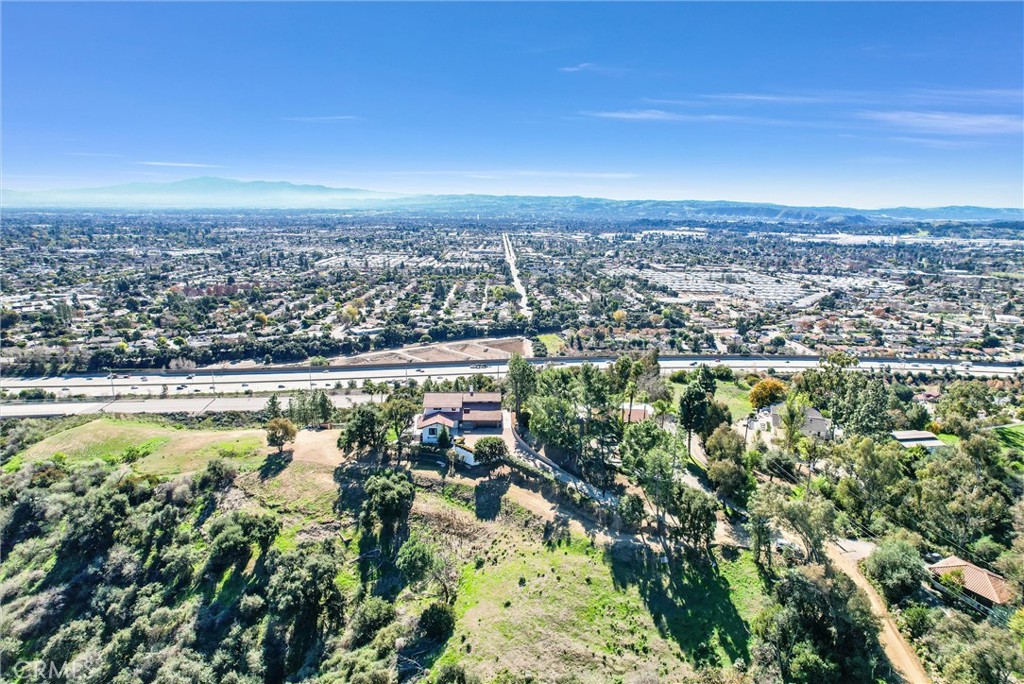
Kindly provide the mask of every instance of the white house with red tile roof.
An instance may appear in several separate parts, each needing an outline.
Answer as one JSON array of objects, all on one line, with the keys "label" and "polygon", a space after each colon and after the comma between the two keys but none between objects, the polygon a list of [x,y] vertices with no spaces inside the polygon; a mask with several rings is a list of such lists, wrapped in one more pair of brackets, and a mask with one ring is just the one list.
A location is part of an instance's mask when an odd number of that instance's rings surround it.
[{"label": "white house with red tile roof", "polygon": [[443,428],[453,437],[476,428],[500,428],[502,424],[501,395],[499,392],[470,392],[425,393],[423,403],[423,413],[416,419],[416,429],[422,442],[429,444],[436,444]]}]

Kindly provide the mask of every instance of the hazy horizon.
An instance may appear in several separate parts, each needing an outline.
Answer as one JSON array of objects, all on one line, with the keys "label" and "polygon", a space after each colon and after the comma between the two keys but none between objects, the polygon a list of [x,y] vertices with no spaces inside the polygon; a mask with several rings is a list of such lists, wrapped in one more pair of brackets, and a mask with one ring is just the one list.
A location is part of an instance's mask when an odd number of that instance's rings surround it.
[{"label": "hazy horizon", "polygon": [[[284,179],[244,179],[221,176],[194,176],[185,178],[163,181],[132,181],[116,185],[73,188],[58,188],[25,191],[15,188],[5,188],[1,191],[10,197],[10,193],[27,198],[58,197],[62,194],[122,189],[135,185],[146,186],[146,191],[170,189],[176,185],[201,181],[286,185],[292,187],[283,189],[299,194],[302,187],[353,193],[351,200],[355,203],[380,202],[410,200],[422,197],[459,196],[522,197],[531,197],[540,199],[577,198],[619,202],[631,201],[725,203],[760,205],[776,205],[796,208],[831,207],[869,211],[904,208],[921,209],[939,209],[947,207],[972,206],[988,209],[1024,209],[1018,206],[1001,206],[948,204],[942,205],[901,205],[869,206],[828,203],[799,205],[772,201],[753,201],[724,197],[675,197],[655,198],[651,197],[617,198],[592,195],[569,195],[543,194],[451,192],[447,193],[400,193],[380,188],[354,187],[339,187],[315,183],[297,183]],[[195,193],[191,195],[180,193],[176,204],[159,205],[159,195],[149,195],[156,208],[164,207],[173,208],[202,207],[205,193]],[[93,208],[111,206],[109,198],[105,205],[102,200],[103,196],[99,194],[95,204],[83,203],[82,208]],[[279,208],[292,209],[299,205],[290,204]],[[37,199],[35,204],[28,207],[41,205],[43,200]],[[62,201],[70,209],[69,200],[55,200]],[[19,204],[7,204],[15,208],[22,208]],[[241,201],[237,206],[241,208],[245,206]],[[318,208],[311,204],[309,208]]]},{"label": "hazy horizon", "polygon": [[[1019,3],[816,4],[443,4],[14,4],[4,4],[3,41],[4,113],[3,186],[22,191],[93,187],[214,175],[249,180],[275,180],[409,194],[487,194],[745,202],[866,208],[950,205],[1024,208],[1024,7]],[[40,51],[37,36],[45,35],[62,49]]]}]

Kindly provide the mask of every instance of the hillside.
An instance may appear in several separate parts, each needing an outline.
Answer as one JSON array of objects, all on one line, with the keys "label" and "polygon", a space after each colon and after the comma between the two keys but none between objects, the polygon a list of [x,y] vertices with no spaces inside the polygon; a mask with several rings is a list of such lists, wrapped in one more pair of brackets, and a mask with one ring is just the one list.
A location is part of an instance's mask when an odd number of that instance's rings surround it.
[{"label": "hillside", "polygon": [[[531,675],[545,681],[683,681],[696,666],[724,667],[750,658],[750,623],[768,599],[749,552],[731,549],[716,550],[717,570],[705,559],[676,556],[666,568],[642,537],[598,532],[585,514],[510,471],[452,475],[428,461],[394,471],[334,453],[334,463],[325,462],[323,446],[337,439],[337,431],[301,432],[293,450],[280,455],[262,445],[261,430],[186,430],[155,423],[102,418],[48,436],[8,463],[3,476],[3,564],[5,656],[23,659],[55,659],[89,668],[100,682],[131,673],[141,681],[278,682],[300,678],[322,682],[412,680],[454,665],[485,681],[524,681]],[[395,565],[408,538],[429,540],[444,567],[439,578],[413,581]],[[371,505],[373,480],[383,472],[408,483],[408,506],[389,513]],[[424,616],[443,591],[453,591],[453,625],[435,634]]]}]

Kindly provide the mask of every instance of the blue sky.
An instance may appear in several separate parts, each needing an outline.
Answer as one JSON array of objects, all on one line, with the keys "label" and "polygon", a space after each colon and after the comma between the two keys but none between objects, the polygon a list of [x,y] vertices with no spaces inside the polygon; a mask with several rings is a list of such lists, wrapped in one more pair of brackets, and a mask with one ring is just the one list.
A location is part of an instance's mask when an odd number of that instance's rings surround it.
[{"label": "blue sky", "polygon": [[583,195],[623,198],[719,199],[858,206],[977,204],[1024,206],[1024,3],[422,4],[3,3],[2,7],[3,185],[15,189],[46,189],[185,178],[200,175],[306,182],[400,192]]}]

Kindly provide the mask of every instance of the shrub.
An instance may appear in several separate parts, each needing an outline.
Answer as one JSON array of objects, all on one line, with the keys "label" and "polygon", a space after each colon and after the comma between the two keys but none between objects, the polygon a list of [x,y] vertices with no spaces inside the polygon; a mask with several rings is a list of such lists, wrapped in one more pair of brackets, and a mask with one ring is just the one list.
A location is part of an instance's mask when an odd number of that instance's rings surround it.
[{"label": "shrub", "polygon": [[459,664],[446,663],[439,668],[437,673],[434,678],[435,684],[478,684],[481,680],[474,675],[467,674],[463,666]]},{"label": "shrub", "polygon": [[370,596],[362,601],[352,616],[351,624],[354,642],[358,645],[366,643],[382,628],[394,620],[395,616],[395,610],[393,605],[380,597]]},{"label": "shrub", "polygon": [[456,618],[453,607],[443,602],[434,602],[424,610],[419,619],[419,628],[427,638],[438,641],[446,640],[454,630]]},{"label": "shrub", "polygon": [[637,494],[628,494],[620,499],[617,507],[617,511],[624,527],[630,530],[635,530],[639,529],[643,522],[645,514],[644,505],[642,499]]},{"label": "shrub", "polygon": [[931,609],[922,604],[917,603],[913,603],[901,612],[900,619],[904,627],[914,639],[919,639],[930,631],[935,626],[935,618]]},{"label": "shrub", "polygon": [[508,450],[503,438],[490,436],[481,439],[477,442],[473,451],[475,460],[483,464],[488,465],[499,463],[508,457]]},{"label": "shrub", "polygon": [[903,540],[888,540],[882,542],[864,562],[864,573],[874,581],[889,604],[897,603],[916,591],[925,577],[925,569],[918,553],[912,545]]}]

